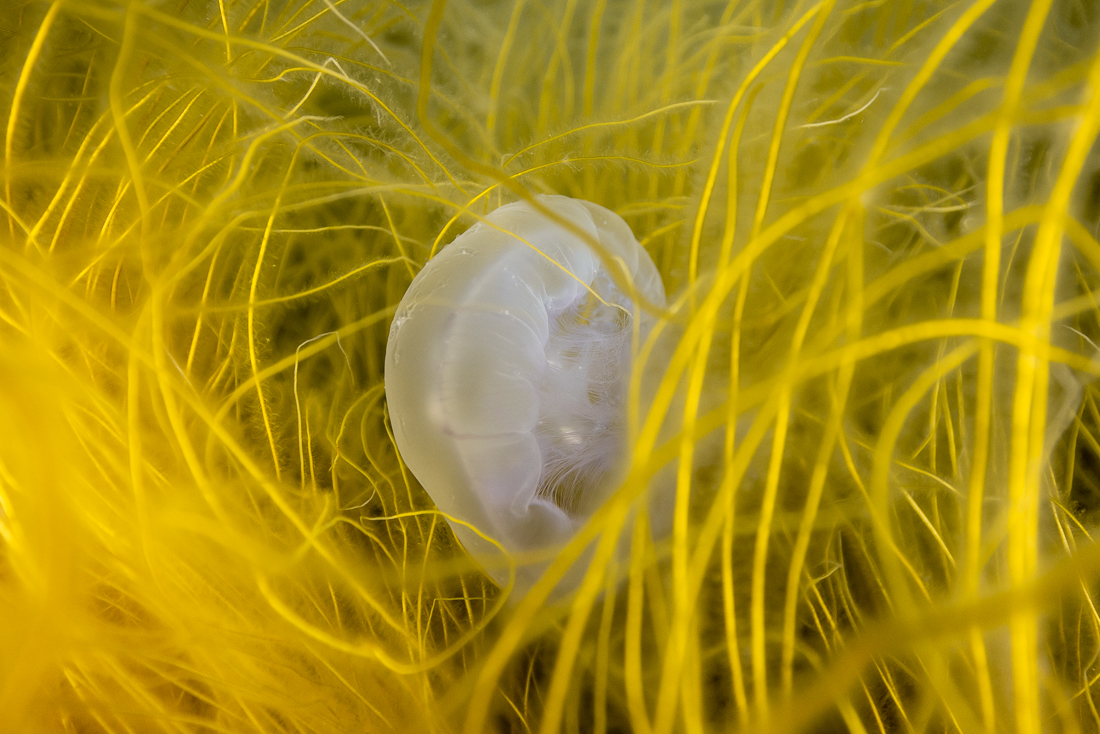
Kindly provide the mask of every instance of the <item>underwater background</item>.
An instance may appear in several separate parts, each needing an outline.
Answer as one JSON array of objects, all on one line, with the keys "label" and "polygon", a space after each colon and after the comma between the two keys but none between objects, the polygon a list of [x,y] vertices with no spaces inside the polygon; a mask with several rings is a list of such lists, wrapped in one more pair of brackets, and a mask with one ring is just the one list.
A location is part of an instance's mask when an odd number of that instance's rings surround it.
[{"label": "underwater background", "polygon": [[[1100,513],[1100,5],[1090,0],[438,0],[406,3],[365,0],[6,0],[0,4],[0,126],[4,130],[0,239],[0,732],[81,732],[1086,732],[1100,730],[1100,548],[1092,540]],[[630,476],[562,558],[596,542],[599,559],[572,596],[552,598],[554,574],[521,599],[511,598],[468,558],[394,448],[382,379],[388,325],[402,294],[428,259],[496,206],[544,192],[584,198],[620,213],[659,267],[669,298],[666,353],[649,354],[654,388],[632,401]],[[661,482],[675,488],[669,536],[647,534],[646,493]],[[625,532],[631,552],[612,552]]]}]

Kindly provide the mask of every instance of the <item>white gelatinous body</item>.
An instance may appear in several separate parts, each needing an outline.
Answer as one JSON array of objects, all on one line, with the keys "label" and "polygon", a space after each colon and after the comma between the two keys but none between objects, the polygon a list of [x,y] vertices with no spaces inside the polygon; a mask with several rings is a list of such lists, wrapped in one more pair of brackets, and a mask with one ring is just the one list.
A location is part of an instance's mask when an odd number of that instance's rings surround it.
[{"label": "white gelatinous body", "polygon": [[[502,206],[458,238],[425,266],[402,299],[392,323],[386,354],[385,387],[395,438],[403,459],[443,512],[472,525],[513,553],[563,545],[618,484],[626,451],[623,422],[633,349],[633,320],[637,318],[643,339],[653,323],[614,282],[601,258],[585,241],[536,211],[528,202]],[[665,295],[657,269],[621,217],[598,205],[561,196],[539,196],[538,202],[586,232],[626,269],[637,292],[654,305],[664,306]],[[458,523],[451,525],[471,553],[502,583],[509,575],[496,548]],[[517,585],[521,590],[533,580],[534,571],[518,569]]]}]

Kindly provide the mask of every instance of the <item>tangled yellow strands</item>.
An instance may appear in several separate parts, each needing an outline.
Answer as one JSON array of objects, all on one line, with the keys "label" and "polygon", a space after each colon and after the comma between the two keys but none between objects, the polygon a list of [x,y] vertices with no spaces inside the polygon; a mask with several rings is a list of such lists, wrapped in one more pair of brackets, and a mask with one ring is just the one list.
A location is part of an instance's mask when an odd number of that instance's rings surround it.
[{"label": "tangled yellow strands", "polygon": [[[1099,729],[1100,550],[1090,539],[1100,511],[1100,243],[1100,9],[1085,0],[635,0],[473,1],[271,0],[51,0],[4,4],[0,282],[0,730],[16,732],[797,732],[1085,732]],[[642,348],[632,382],[630,475],[526,596],[511,599],[470,560],[394,448],[381,378],[389,319],[412,278],[438,250],[500,203],[552,192],[591,200],[621,213],[659,266],[673,305],[660,316],[664,344]],[[647,533],[647,491],[675,487],[671,537]],[[585,551],[596,558],[575,594],[551,602],[555,583]],[[643,374],[660,367],[652,392]]]}]

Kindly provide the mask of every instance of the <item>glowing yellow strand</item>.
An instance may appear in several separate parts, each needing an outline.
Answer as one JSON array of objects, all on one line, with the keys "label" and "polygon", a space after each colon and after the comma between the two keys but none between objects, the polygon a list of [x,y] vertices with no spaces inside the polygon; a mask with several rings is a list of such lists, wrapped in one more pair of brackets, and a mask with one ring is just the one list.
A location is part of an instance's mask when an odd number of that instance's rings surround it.
[{"label": "glowing yellow strand", "polygon": [[[1038,561],[1039,472],[1045,432],[1049,368],[1048,357],[1035,348],[1021,348],[1018,358],[1016,387],[1013,398],[1008,497],[1013,514],[1008,529],[1008,565],[1010,578],[1017,586],[1034,577]],[[1049,339],[1056,275],[1062,239],[1064,214],[1082,167],[1100,129],[1100,59],[1096,59],[1089,75],[1087,106],[1072,139],[1037,233],[1025,280],[1021,326],[1023,332],[1040,340]],[[1010,621],[1013,679],[1018,692],[1014,699],[1018,730],[1027,733],[1040,731],[1039,674],[1036,656],[1038,645],[1037,621],[1025,605],[1014,609]],[[1039,33],[1045,20],[1047,3],[1036,2],[1025,23],[1026,32]]]},{"label": "glowing yellow strand", "polygon": [[9,228],[11,236],[15,237],[14,222],[11,217],[13,204],[11,186],[11,175],[14,165],[14,140],[22,101],[52,25],[61,10],[62,0],[54,0],[47,11],[36,32],[26,59],[21,68],[15,87],[6,127],[4,149],[5,193],[6,207],[9,213]]},{"label": "glowing yellow strand", "polygon": [[[828,468],[835,446],[854,373],[854,364],[845,364],[841,369],[831,396],[833,403],[814,467],[798,533],[788,570],[784,612],[783,637],[781,656],[781,682],[784,698],[790,697],[792,691],[795,636],[795,618],[800,580],[818,508],[824,491]],[[855,234],[863,231],[863,213],[861,208],[852,203],[837,219],[837,237],[841,237],[845,228],[852,233],[847,254],[848,270],[846,283],[849,293],[846,326],[849,343],[859,339],[862,326],[863,298],[863,268],[862,239]]]},{"label": "glowing yellow strand", "polygon": [[[822,0],[801,17],[792,27],[753,68],[739,87],[729,105],[718,136],[718,144],[700,198],[699,208],[693,228],[690,249],[690,260],[697,262],[704,221],[716,183],[725,143],[736,109],[754,81],[785,46],[788,41],[819,11],[824,1]],[[689,288],[694,287],[694,281],[689,279]]]},{"label": "glowing yellow strand", "polygon": [[526,0],[516,0],[509,21],[493,72],[489,96],[489,108],[486,119],[486,130],[491,137],[496,131],[497,114],[505,66],[518,30],[518,23],[526,4]]},{"label": "glowing yellow strand", "polygon": [[654,727],[656,734],[671,732],[675,715],[684,659],[687,653],[688,637],[692,624],[694,601],[688,587],[688,513],[691,497],[691,484],[694,454],[694,431],[713,334],[713,326],[704,332],[697,352],[694,356],[683,413],[683,424],[678,466],[673,528],[672,590],[673,594],[673,624],[672,635],[666,650]]},{"label": "glowing yellow strand", "polygon": [[140,224],[143,242],[147,240],[149,205],[140,162],[127,125],[125,110],[123,106],[123,74],[135,41],[137,9],[141,7],[139,0],[133,0],[127,7],[119,53],[110,77],[108,95],[108,99],[116,133],[124,154],[130,176],[128,185],[132,185],[140,212]]},{"label": "glowing yellow strand", "polygon": [[[772,518],[778,495],[779,478],[786,441],[792,394],[791,383],[783,379],[777,405],[777,416],[754,550],[750,608],[752,661],[754,700],[760,716],[766,720],[769,709],[766,660],[764,614],[764,585]],[[784,128],[800,75],[809,54],[834,6],[833,0],[828,0],[818,6],[818,13],[791,67],[777,114],[750,239],[754,239],[759,235],[767,208]],[[817,274],[792,341],[790,362],[792,367],[796,362],[817,300],[832,262],[833,253],[843,230],[845,217],[839,216],[819,261]]]}]

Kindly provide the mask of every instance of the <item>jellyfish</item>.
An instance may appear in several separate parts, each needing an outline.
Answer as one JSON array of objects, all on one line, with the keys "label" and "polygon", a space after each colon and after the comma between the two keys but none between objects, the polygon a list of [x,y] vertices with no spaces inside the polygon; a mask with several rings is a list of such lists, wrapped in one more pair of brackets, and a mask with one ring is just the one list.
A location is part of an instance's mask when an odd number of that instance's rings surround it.
[{"label": "jellyfish", "polygon": [[[625,427],[628,386],[637,347],[652,329],[656,318],[640,308],[641,302],[663,309],[666,295],[656,266],[621,217],[602,206],[570,197],[536,196],[537,202],[599,243],[602,252],[525,201],[501,206],[450,243],[418,273],[395,312],[387,345],[384,386],[396,444],[402,458],[472,556],[503,586],[510,577],[508,557],[562,547],[620,484],[629,453]],[[519,595],[536,580],[546,562],[516,568],[516,591]]]}]

